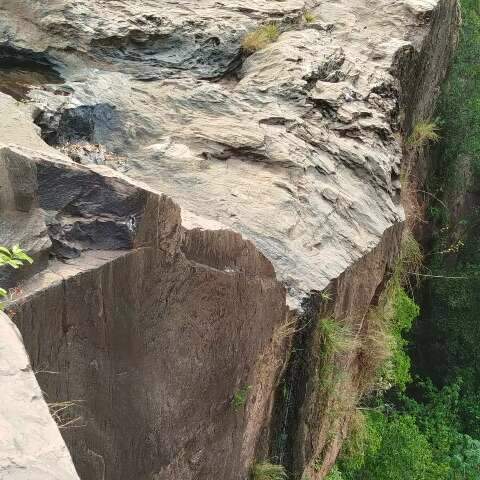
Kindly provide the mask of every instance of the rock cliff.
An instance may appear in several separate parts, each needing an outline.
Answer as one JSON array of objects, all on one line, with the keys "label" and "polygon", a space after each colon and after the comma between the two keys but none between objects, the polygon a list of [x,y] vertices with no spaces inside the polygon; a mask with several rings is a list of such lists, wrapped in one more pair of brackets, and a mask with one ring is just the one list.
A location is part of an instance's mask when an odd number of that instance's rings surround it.
[{"label": "rock cliff", "polygon": [[[0,167],[0,245],[19,243],[36,259],[34,265],[20,272],[0,271],[1,284],[13,288],[8,310],[21,331],[33,364],[59,374],[38,378],[43,391],[56,402],[78,400],[69,416],[82,419],[80,427],[61,430],[82,480],[181,479],[244,479],[256,457],[279,456],[298,477],[323,478],[338,453],[348,420],[341,415],[333,428],[318,405],[318,390],[313,379],[320,360],[313,355],[319,345],[314,330],[302,327],[292,340],[291,324],[312,325],[324,307],[318,294],[328,288],[330,312],[344,321],[361,318],[374,300],[398,251],[405,216],[402,201],[401,169],[418,161],[418,152],[403,152],[403,141],[415,122],[428,119],[456,41],[458,14],[455,0],[263,1],[128,1],[4,0],[0,6]],[[252,54],[241,47],[244,35],[274,21],[277,40]],[[285,402],[276,393],[282,375],[289,380],[293,402]],[[360,371],[353,351],[345,364],[355,386]],[[299,365],[291,348],[301,342],[310,360]],[[245,392],[242,408],[232,408],[232,399]]]}]

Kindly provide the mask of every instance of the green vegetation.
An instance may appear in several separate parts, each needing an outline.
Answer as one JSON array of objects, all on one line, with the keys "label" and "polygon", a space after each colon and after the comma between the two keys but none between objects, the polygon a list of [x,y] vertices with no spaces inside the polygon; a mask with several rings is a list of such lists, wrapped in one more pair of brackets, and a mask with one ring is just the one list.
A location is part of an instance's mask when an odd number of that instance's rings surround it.
[{"label": "green vegetation", "polygon": [[242,409],[245,405],[247,401],[248,397],[248,395],[252,387],[248,385],[242,388],[236,392],[235,393],[231,402],[232,409],[236,412]]},{"label": "green vegetation", "polygon": [[414,125],[413,130],[406,143],[411,146],[416,148],[421,147],[431,142],[434,143],[438,142],[440,139],[439,130],[440,130],[436,122],[419,122]]},{"label": "green vegetation", "polygon": [[309,11],[305,11],[303,15],[303,18],[306,23],[311,23],[315,22],[316,18],[315,14],[313,12]]},{"label": "green vegetation", "polygon": [[344,478],[341,472],[336,465],[335,465],[327,476],[325,480],[344,480]]},{"label": "green vegetation", "polygon": [[396,386],[399,390],[404,391],[406,387],[411,381],[410,368],[410,358],[407,352],[407,348],[409,343],[405,338],[405,334],[409,332],[414,322],[419,314],[419,308],[407,294],[403,288],[396,288],[393,292],[393,315],[390,324],[390,329],[392,342],[391,349],[391,356],[387,361],[384,376],[391,386]]},{"label": "green vegetation", "polygon": [[332,294],[326,290],[327,291],[323,291],[320,293],[320,297],[323,303],[328,303],[332,301]]},{"label": "green vegetation", "polygon": [[478,2],[474,0],[462,0],[463,27],[459,49],[447,83],[444,88],[439,111],[445,126],[445,133],[439,145],[435,173],[429,188],[443,203],[433,205],[430,211],[434,225],[434,246],[429,267],[432,276],[426,284],[423,321],[415,333],[415,340],[419,346],[414,353],[418,374],[431,379],[438,386],[462,384],[458,402],[460,430],[474,438],[480,440],[480,295],[480,202],[478,198],[480,187],[480,22]]},{"label": "green vegetation", "polygon": [[274,464],[265,461],[256,464],[252,466],[251,473],[251,480],[287,480],[287,474],[283,466]]},{"label": "green vegetation", "polygon": [[[24,265],[25,262],[29,263],[33,263],[33,261],[17,244],[10,249],[0,246],[0,267],[7,265],[15,269],[17,269]],[[4,289],[0,287],[0,297],[6,297],[9,293]],[[0,310],[4,306],[0,303]]]},{"label": "green vegetation", "polygon": [[245,35],[242,41],[242,47],[244,51],[251,53],[262,49],[268,45],[276,41],[280,35],[280,29],[276,23],[270,23],[260,27],[256,30]]},{"label": "green vegetation", "polygon": [[370,310],[365,320],[365,327],[362,333],[360,350],[361,372],[362,377],[360,383],[365,393],[371,390],[383,390],[395,387],[403,392],[411,380],[410,371],[410,359],[407,353],[409,343],[404,336],[411,328],[419,313],[419,308],[407,294],[403,286],[410,285],[409,279],[421,270],[423,255],[419,245],[408,230],[403,235],[399,257],[394,267],[391,277],[378,301],[378,305]]},{"label": "green vegetation", "polygon": [[[322,391],[324,407],[328,415],[332,417],[340,413],[338,410],[343,408],[343,404],[349,399],[343,397],[348,394],[346,390],[341,393],[336,394],[335,389],[345,380],[344,375],[344,371],[338,362],[339,356],[352,350],[356,347],[357,342],[351,331],[346,324],[339,321],[332,317],[326,317],[319,320],[317,326],[317,331],[321,345],[319,354],[321,357],[320,367],[318,373],[318,385]],[[336,401],[336,406],[331,403],[332,399]],[[328,408],[325,407],[329,404]]]},{"label": "green vegetation", "polygon": [[[436,141],[433,181],[427,186],[431,196],[428,210],[433,227],[433,247],[427,256],[423,275],[416,275],[422,256],[415,242],[407,239],[387,292],[383,310],[376,316],[393,319],[388,335],[393,343],[393,353],[380,370],[383,390],[365,398],[355,420],[336,466],[327,480],[478,480],[480,475],[480,274],[480,11],[477,0],[461,0],[463,12],[462,36],[456,58],[443,92],[438,113],[442,121],[442,136],[440,140],[436,123],[423,123],[416,126],[409,141],[410,146],[417,147]],[[403,287],[421,292],[422,307],[420,321],[413,322],[420,311]],[[409,282],[413,279],[423,278],[419,291],[417,282]]]},{"label": "green vegetation", "polygon": [[477,479],[480,471],[480,442],[458,431],[458,411],[459,385],[454,385],[438,390],[430,383],[419,383],[415,386],[421,402],[403,394],[398,394],[390,398],[394,400],[395,409],[370,410],[365,416],[365,427],[361,434],[361,447],[351,448],[350,443],[360,441],[353,434],[347,442],[337,466],[344,480],[399,480],[405,478],[423,480],[454,480],[458,479],[471,480]]},{"label": "green vegetation", "polygon": [[353,348],[354,344],[354,339],[349,328],[332,317],[326,317],[320,319],[318,323],[318,327],[322,343],[322,356],[329,358],[333,355],[347,351]]}]

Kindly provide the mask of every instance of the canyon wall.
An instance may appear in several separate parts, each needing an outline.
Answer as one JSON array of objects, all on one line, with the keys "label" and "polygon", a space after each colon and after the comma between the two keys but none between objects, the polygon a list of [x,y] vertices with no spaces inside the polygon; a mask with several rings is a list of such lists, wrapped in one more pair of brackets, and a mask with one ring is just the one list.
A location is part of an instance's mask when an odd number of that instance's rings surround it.
[{"label": "canyon wall", "polygon": [[[428,120],[457,39],[458,12],[455,0],[356,1],[212,2],[66,1],[5,0],[0,7],[0,92],[0,245],[21,244],[35,259],[34,265],[17,272],[0,270],[1,285],[12,288],[7,311],[21,331],[34,368],[57,372],[37,378],[49,401],[74,403],[64,416],[63,434],[81,480],[182,479],[245,479],[254,460],[270,456],[281,460],[296,477],[323,478],[335,459],[348,426],[348,412],[336,412],[333,424],[315,378],[321,363],[321,344],[315,325],[320,315],[332,315],[359,332],[399,251],[405,217],[402,201],[401,170],[408,165],[425,172],[419,152],[403,152],[404,139],[416,122]],[[274,21],[280,38],[252,55],[240,46],[245,33]],[[361,363],[354,349],[340,361],[352,389],[360,389]],[[289,402],[283,401],[279,386],[282,377],[292,393]],[[298,346],[305,350],[298,362]]]}]

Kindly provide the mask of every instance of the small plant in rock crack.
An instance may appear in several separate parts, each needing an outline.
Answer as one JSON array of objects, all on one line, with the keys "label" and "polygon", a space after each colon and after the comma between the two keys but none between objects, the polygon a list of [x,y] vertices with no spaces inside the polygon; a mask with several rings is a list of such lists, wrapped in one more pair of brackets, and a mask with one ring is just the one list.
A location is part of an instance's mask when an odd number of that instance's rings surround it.
[{"label": "small plant in rock crack", "polygon": [[315,22],[316,18],[315,14],[310,11],[305,11],[303,15],[303,18],[306,23],[311,23]]},{"label": "small plant in rock crack", "polygon": [[282,465],[278,465],[263,461],[252,466],[251,471],[251,480],[287,480],[287,474],[285,469]]},{"label": "small plant in rock crack", "polygon": [[252,388],[252,386],[251,385],[247,385],[242,388],[236,392],[235,393],[231,402],[231,406],[234,411],[236,412],[243,408],[245,405],[247,401],[249,392]]},{"label": "small plant in rock crack", "polygon": [[411,133],[407,140],[407,145],[412,147],[417,148],[421,147],[429,143],[434,143],[438,142],[441,138],[439,132],[440,128],[438,122],[434,121],[430,122],[422,121],[415,124]]},{"label": "small plant in rock crack", "polygon": [[[10,249],[0,246],[0,267],[7,265],[15,269],[17,269],[24,265],[25,262],[32,264],[34,260],[29,256],[17,245],[15,245]],[[6,297],[9,293],[4,289],[0,287],[0,297]],[[0,310],[3,310],[3,305],[4,304],[0,303]]]},{"label": "small plant in rock crack", "polygon": [[332,302],[332,294],[327,291],[323,291],[320,293],[320,297],[323,303],[329,303],[331,300]]},{"label": "small plant in rock crack", "polygon": [[280,29],[276,23],[270,23],[260,27],[254,31],[247,33],[244,37],[242,41],[242,46],[243,50],[247,52],[252,53],[261,49],[274,42],[279,38],[280,34]]}]

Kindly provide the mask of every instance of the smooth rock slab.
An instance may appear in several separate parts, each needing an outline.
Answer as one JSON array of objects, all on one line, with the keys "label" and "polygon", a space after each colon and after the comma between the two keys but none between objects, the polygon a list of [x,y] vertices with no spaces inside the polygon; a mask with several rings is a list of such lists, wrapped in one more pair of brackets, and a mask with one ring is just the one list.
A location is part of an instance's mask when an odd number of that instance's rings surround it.
[{"label": "smooth rock slab", "polygon": [[0,480],[79,480],[67,448],[52,417],[33,372],[18,329],[4,313],[0,312],[0,389],[1,393],[0,410]]}]

